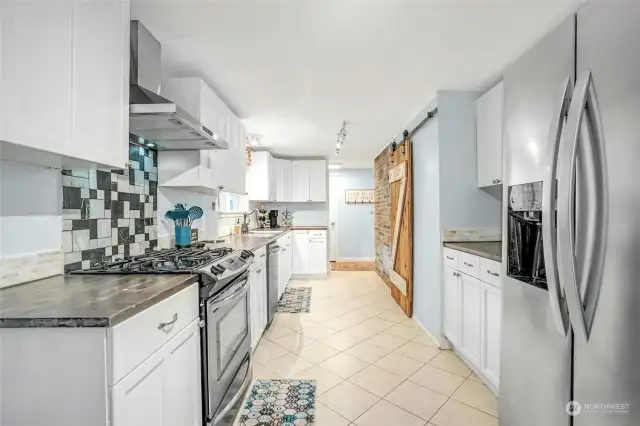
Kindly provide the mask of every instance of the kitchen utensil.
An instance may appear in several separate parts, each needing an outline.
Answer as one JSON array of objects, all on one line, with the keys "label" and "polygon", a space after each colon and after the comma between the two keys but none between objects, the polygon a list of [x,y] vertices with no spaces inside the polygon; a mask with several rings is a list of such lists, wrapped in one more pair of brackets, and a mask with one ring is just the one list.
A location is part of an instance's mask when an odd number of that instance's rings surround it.
[{"label": "kitchen utensil", "polygon": [[189,215],[188,214],[189,222],[190,223],[191,223],[195,220],[201,218],[203,215],[203,211],[200,207],[196,206],[192,206],[188,211]]},{"label": "kitchen utensil", "polygon": [[186,206],[184,204],[180,203],[179,203],[175,205],[175,209],[178,210],[186,210]]}]

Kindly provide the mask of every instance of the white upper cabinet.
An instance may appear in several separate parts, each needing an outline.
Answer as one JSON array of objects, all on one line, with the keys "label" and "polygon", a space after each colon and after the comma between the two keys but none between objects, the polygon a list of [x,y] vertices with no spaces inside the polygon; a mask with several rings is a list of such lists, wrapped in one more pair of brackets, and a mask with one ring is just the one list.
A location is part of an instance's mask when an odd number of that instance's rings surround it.
[{"label": "white upper cabinet", "polygon": [[259,152],[252,152],[251,165],[246,170],[247,190],[250,200],[262,201],[266,201],[270,200],[270,169],[273,161],[270,153],[266,151],[261,151]]},{"label": "white upper cabinet", "polygon": [[[122,168],[128,160],[128,120],[129,36],[130,8],[129,1],[91,2],[80,0],[36,0],[3,2],[0,18],[0,65],[0,139],[16,145],[55,154],[47,159],[51,166],[56,166],[52,158],[59,159],[59,166],[72,165],[78,167],[82,163]],[[45,161],[43,156],[34,155],[23,160],[36,162]]]},{"label": "white upper cabinet", "polygon": [[318,202],[326,202],[327,198],[327,164],[326,160],[311,160],[309,163],[309,201]]},{"label": "white upper cabinet", "polygon": [[291,160],[281,159],[278,160],[279,166],[279,178],[277,186],[277,201],[282,202],[288,202],[293,201],[293,178],[292,174],[293,170],[293,163]]},{"label": "white upper cabinet", "polygon": [[293,163],[293,201],[302,202],[310,201],[309,183],[310,171],[310,165],[308,160],[295,160]]},{"label": "white upper cabinet", "polygon": [[201,151],[201,161],[200,165],[208,171],[211,187],[216,188],[222,187],[227,192],[243,194],[247,191],[246,184],[246,164],[245,145],[246,131],[243,124],[239,120],[215,92],[201,78],[171,78],[163,81],[161,94],[181,107],[197,119],[215,135],[228,143],[228,149],[205,150]]},{"label": "white upper cabinet", "polygon": [[252,163],[247,172],[247,186],[250,200],[257,201],[292,202],[325,202],[327,198],[327,160],[291,160],[274,158],[266,151],[252,153]]},{"label": "white upper cabinet", "polygon": [[477,115],[477,177],[478,187],[485,187],[502,183],[502,152],[503,142],[502,129],[503,107],[503,83],[501,82],[476,100]]}]

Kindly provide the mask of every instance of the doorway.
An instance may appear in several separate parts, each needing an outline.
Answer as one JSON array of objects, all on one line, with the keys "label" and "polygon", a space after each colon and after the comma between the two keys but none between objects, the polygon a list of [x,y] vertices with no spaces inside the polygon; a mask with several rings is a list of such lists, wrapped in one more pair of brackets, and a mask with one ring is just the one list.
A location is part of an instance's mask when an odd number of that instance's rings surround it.
[{"label": "doorway", "polygon": [[339,193],[332,193],[330,197],[329,210],[330,210],[329,217],[330,259],[331,262],[336,262],[338,259],[338,248],[339,246],[338,233],[339,205]]}]

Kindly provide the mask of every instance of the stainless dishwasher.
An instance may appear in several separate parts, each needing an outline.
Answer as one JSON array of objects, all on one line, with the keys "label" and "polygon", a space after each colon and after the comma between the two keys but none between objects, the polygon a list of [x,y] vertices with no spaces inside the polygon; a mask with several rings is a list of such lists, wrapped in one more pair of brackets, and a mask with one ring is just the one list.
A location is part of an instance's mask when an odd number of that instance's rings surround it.
[{"label": "stainless dishwasher", "polygon": [[268,256],[267,261],[267,275],[268,279],[267,284],[267,301],[268,325],[270,325],[274,318],[277,310],[278,300],[279,266],[279,259],[281,248],[276,241],[267,245],[267,252]]}]

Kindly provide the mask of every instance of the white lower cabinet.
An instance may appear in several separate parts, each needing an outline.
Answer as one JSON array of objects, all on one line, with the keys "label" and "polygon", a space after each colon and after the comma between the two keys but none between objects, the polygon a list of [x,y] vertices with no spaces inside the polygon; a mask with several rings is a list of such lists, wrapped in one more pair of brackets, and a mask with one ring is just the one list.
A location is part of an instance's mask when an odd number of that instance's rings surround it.
[{"label": "white lower cabinet", "polygon": [[461,306],[460,312],[461,328],[459,343],[460,345],[460,350],[467,359],[476,365],[480,365],[481,339],[481,326],[480,322],[481,316],[481,283],[478,279],[461,273],[460,280]]},{"label": "white lower cabinet", "polygon": [[199,426],[202,422],[201,399],[201,385],[199,320],[196,319],[177,335],[114,386],[111,389],[114,426],[170,426],[174,425]]},{"label": "white lower cabinet", "polygon": [[160,409],[163,402],[163,366],[164,360],[161,353],[156,353],[116,385],[112,389],[113,424],[119,426],[150,425],[165,425],[164,410]]},{"label": "white lower cabinet", "polygon": [[163,384],[164,391],[163,402],[163,408],[165,415],[164,425],[175,425],[198,426],[202,423],[201,385],[200,348],[199,319],[192,323],[166,345],[164,349]]},{"label": "white lower cabinet", "polygon": [[267,309],[268,305],[267,284],[267,276],[266,265],[263,263],[257,263],[256,266],[253,266],[249,276],[250,296],[250,316],[251,342],[252,348],[255,350],[267,324]]},{"label": "white lower cabinet", "polygon": [[293,274],[309,274],[309,236],[308,231],[303,231],[293,231],[293,242],[294,246],[293,257]]},{"label": "white lower cabinet", "polygon": [[500,347],[501,325],[501,290],[489,284],[483,282],[481,290],[481,305],[482,309],[481,326],[482,343],[481,362],[481,371],[489,381],[493,383],[498,389],[499,383]]},{"label": "white lower cabinet", "polygon": [[309,241],[309,274],[314,275],[327,274],[327,240],[325,239],[311,238]]},{"label": "white lower cabinet", "polygon": [[444,298],[445,302],[444,313],[444,334],[455,347],[459,344],[460,324],[460,287],[459,272],[449,267],[445,267],[444,290]]},{"label": "white lower cabinet", "polygon": [[[474,367],[481,377],[493,386],[496,392],[499,388],[500,343],[501,325],[501,263],[449,249],[445,249],[443,259],[445,265],[455,265],[459,256],[460,264],[464,265],[463,259],[467,264],[466,270],[478,275],[477,277],[450,266],[444,266],[444,305],[443,316],[444,334],[454,347],[467,362]],[[467,265],[480,265],[480,268],[472,268]]]},{"label": "white lower cabinet", "polygon": [[328,270],[327,234],[326,230],[315,230],[311,231],[303,230],[294,230],[293,274],[300,275],[326,275]]}]

